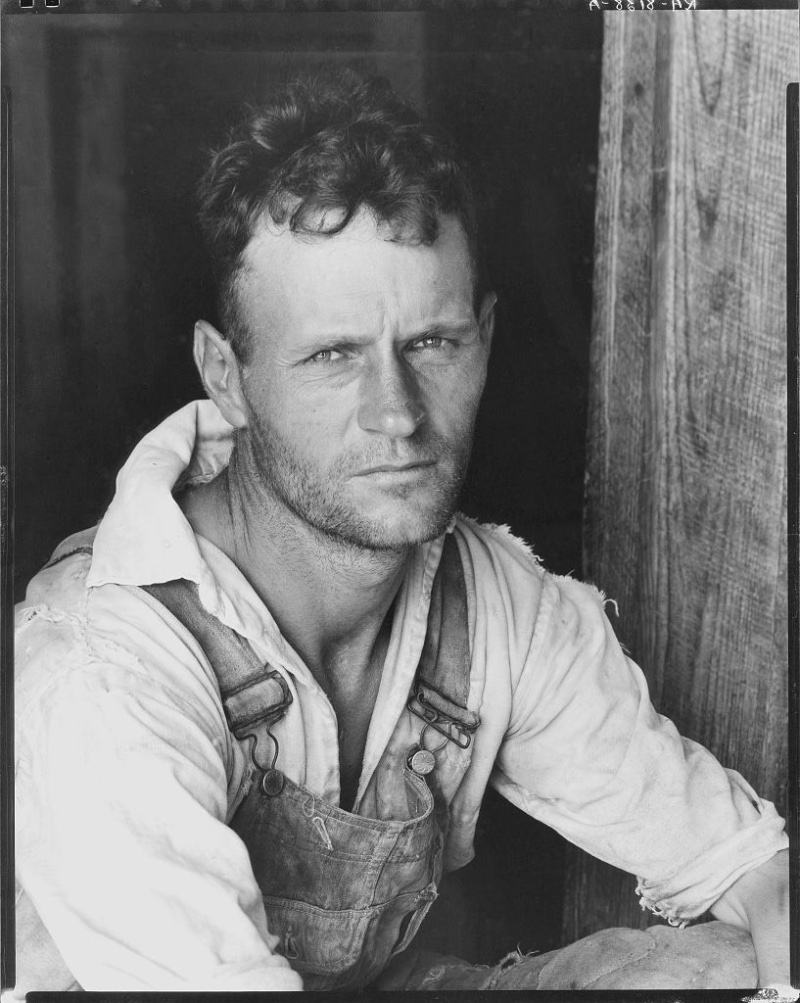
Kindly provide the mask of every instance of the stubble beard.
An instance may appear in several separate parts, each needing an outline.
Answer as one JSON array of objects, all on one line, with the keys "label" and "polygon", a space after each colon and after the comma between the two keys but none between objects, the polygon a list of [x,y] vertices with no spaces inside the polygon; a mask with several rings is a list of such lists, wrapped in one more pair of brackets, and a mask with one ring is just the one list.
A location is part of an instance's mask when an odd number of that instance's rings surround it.
[{"label": "stubble beard", "polygon": [[276,503],[324,538],[349,548],[370,551],[402,551],[436,538],[445,532],[454,514],[469,462],[474,426],[472,421],[454,443],[432,433],[422,433],[416,449],[420,455],[437,457],[438,462],[429,475],[437,480],[435,492],[431,493],[429,484],[400,486],[391,492],[396,508],[403,507],[397,518],[370,514],[347,495],[348,472],[369,466],[372,461],[338,457],[336,464],[326,469],[313,468],[284,441],[267,429],[259,429],[247,442],[237,443],[237,458],[241,463],[243,451],[249,454],[246,463],[264,501]]}]

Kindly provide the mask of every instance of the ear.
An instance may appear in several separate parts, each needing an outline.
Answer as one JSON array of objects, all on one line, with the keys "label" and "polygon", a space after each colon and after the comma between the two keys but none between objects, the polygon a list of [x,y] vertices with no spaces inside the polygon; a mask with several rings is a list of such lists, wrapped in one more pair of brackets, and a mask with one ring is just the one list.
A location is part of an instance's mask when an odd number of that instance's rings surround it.
[{"label": "ear", "polygon": [[493,292],[488,292],[483,298],[480,309],[478,319],[479,331],[481,339],[484,342],[487,352],[490,350],[495,326],[495,306],[497,302],[497,295]]},{"label": "ear", "polygon": [[240,366],[230,342],[208,322],[200,320],[194,326],[194,360],[207,395],[218,407],[224,418],[236,428],[244,428],[247,424],[247,406],[241,390]]}]

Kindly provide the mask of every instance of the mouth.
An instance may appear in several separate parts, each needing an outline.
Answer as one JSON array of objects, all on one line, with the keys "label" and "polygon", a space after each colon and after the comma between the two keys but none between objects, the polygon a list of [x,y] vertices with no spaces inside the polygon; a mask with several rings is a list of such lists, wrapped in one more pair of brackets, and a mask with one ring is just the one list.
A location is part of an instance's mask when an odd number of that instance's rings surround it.
[{"label": "mouth", "polygon": [[354,476],[361,477],[388,478],[386,479],[396,478],[400,479],[417,476],[426,470],[434,466],[436,461],[432,460],[426,460],[395,464],[381,464],[358,471]]},{"label": "mouth", "polygon": [[406,463],[379,463],[374,466],[367,466],[362,470],[358,470],[357,476],[363,476],[368,473],[397,473],[406,470],[414,470],[418,467],[429,466],[433,466],[434,460],[430,459],[413,459]]}]

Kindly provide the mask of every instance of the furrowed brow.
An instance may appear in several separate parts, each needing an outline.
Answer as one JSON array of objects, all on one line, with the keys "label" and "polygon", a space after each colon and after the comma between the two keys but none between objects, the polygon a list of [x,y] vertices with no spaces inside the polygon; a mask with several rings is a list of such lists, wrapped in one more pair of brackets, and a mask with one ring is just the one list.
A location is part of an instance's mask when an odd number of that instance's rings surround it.
[{"label": "furrowed brow", "polygon": [[466,321],[461,323],[436,323],[426,327],[413,336],[417,338],[429,336],[458,337],[465,337],[474,333],[476,326],[475,321]]},{"label": "furrowed brow", "polygon": [[366,344],[373,340],[371,336],[364,334],[360,335],[349,332],[333,332],[321,333],[309,337],[294,347],[294,351],[299,354],[311,354],[326,349],[336,347],[351,347]]}]

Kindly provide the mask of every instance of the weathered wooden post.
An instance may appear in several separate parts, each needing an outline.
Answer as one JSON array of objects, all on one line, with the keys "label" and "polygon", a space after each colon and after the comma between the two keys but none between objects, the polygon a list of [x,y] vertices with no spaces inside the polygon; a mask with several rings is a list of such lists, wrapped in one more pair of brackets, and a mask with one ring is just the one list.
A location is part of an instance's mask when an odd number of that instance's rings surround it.
[{"label": "weathered wooden post", "polygon": [[[782,809],[786,809],[787,723],[785,88],[798,74],[798,25],[796,11],[742,11],[606,14],[596,234],[596,261],[585,530],[585,575],[619,603],[618,635],[647,675],[654,703],[686,735],[704,744]],[[564,931],[569,941],[608,925],[647,925],[634,894],[635,880],[575,851],[568,876]]]}]

